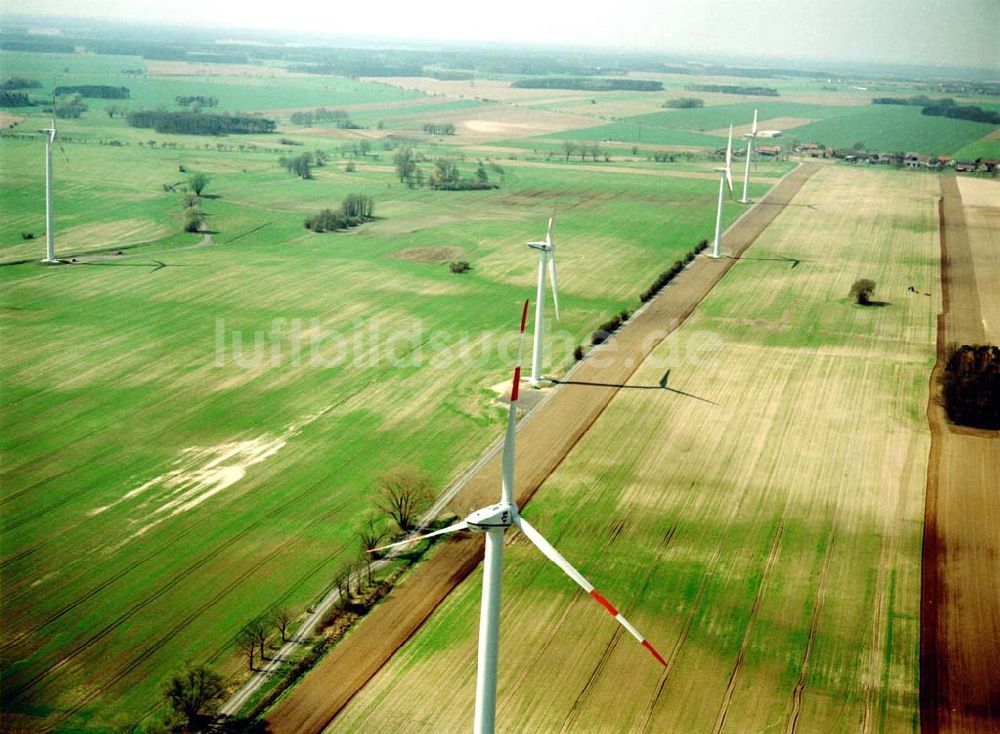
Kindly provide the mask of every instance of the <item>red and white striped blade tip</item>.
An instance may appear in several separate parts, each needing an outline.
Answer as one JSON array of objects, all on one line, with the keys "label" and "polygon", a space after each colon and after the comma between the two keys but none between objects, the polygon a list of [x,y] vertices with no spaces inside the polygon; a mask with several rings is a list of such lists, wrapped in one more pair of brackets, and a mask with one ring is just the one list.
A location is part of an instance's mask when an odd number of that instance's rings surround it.
[{"label": "red and white striped blade tip", "polygon": [[513,377],[511,393],[511,403],[518,401],[522,353],[523,341],[529,304],[529,299],[525,299],[523,306],[519,334],[518,354]]},{"label": "red and white striped blade tip", "polygon": [[604,597],[593,586],[578,570],[574,567],[532,526],[523,517],[517,516],[516,521],[517,525],[533,544],[551,561],[561,568],[564,572],[596,601],[664,666],[668,665],[665,660],[634,626]]}]

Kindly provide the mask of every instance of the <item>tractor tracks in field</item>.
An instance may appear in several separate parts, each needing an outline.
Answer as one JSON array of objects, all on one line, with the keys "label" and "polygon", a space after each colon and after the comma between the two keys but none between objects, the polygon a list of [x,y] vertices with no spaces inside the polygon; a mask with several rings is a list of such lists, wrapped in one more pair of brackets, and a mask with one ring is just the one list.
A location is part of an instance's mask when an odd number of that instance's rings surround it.
[{"label": "tractor tracks in field", "polygon": [[746,627],[740,649],[730,675],[723,701],[712,734],[719,734],[723,730],[735,690],[738,678],[742,669],[748,648],[754,633],[757,619],[772,570],[778,555],[785,528],[785,521],[783,517],[774,536]]},{"label": "tractor tracks in field", "polygon": [[[3,697],[5,702],[17,700],[35,689],[44,689],[60,676],[70,663],[123,625],[137,614],[196,572],[206,563],[218,557],[248,535],[266,525],[272,520],[269,514],[246,526],[207,553],[203,554],[116,618],[75,646],[59,659],[27,680],[13,685],[8,679],[4,688]],[[189,615],[167,635],[161,636],[108,681],[99,684],[97,693],[85,694],[86,704],[126,676],[205,611],[220,600],[247,577],[283,552],[296,537],[301,537],[304,531],[343,512],[347,505],[342,503],[323,515],[315,518],[301,528],[299,533],[283,542],[239,576],[237,582],[227,584],[223,593],[213,596],[210,602],[200,607],[197,615]],[[185,537],[185,532],[179,532],[173,538],[72,600],[34,626],[4,641],[4,649],[36,634],[125,577],[134,570],[168,551],[170,547]],[[274,511],[279,511],[301,502],[324,487],[327,482],[323,478],[279,505]],[[332,411],[378,381],[374,378],[328,408]]]},{"label": "tractor tracks in field", "polygon": [[816,594],[811,612],[806,644],[801,664],[798,678],[792,692],[792,705],[786,721],[785,734],[796,734],[802,703],[803,693],[808,680],[812,654],[823,609],[825,605],[827,590],[827,581],[834,553],[833,551],[837,536],[837,513],[835,513],[827,538],[826,549],[822,566]]},{"label": "tractor tracks in field", "polygon": [[[523,443],[524,450],[518,464],[519,503],[522,507],[577,444],[647,356],[663,339],[684,321],[736,261],[697,258],[678,280],[640,310],[594,356],[607,357],[599,362],[589,357],[578,364],[580,382],[588,387],[559,386],[540,408],[531,412]],[[433,612],[442,600],[433,594],[448,594],[476,565],[470,562],[459,578],[454,569],[434,560],[450,547],[458,554],[456,542],[446,541],[439,552],[404,581],[396,592],[401,596],[420,598],[420,620],[400,622],[376,611],[361,624],[371,631],[346,637],[337,647],[332,657],[322,662],[311,676],[307,676],[266,718],[275,733],[312,734],[323,730]],[[751,208],[726,231],[732,254],[741,255],[782,211],[783,206],[768,206]],[[469,502],[494,501],[499,479],[499,463],[495,457],[470,478],[465,495]],[[821,165],[803,164],[788,174],[765,198],[770,204],[787,204]],[[466,544],[467,552],[481,557],[481,545]],[[357,666],[360,658],[372,661],[361,676]],[[377,639],[378,649],[361,649],[359,645],[370,644]],[[450,584],[441,583],[446,575]],[[742,498],[749,492],[743,487]]]}]

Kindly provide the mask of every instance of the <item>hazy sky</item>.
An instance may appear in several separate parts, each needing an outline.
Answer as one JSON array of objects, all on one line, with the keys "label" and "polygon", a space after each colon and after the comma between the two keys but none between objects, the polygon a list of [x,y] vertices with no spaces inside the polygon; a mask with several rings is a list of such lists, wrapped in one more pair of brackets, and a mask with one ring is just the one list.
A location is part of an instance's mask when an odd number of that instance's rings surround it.
[{"label": "hazy sky", "polygon": [[66,15],[254,29],[305,30],[311,33],[467,41],[546,43],[677,52],[716,53],[740,57],[833,59],[997,68],[1000,79],[1000,0],[614,0],[594,3],[583,0],[502,0],[486,3],[469,0],[377,0],[373,2],[215,0],[3,0],[3,12],[21,15]]}]

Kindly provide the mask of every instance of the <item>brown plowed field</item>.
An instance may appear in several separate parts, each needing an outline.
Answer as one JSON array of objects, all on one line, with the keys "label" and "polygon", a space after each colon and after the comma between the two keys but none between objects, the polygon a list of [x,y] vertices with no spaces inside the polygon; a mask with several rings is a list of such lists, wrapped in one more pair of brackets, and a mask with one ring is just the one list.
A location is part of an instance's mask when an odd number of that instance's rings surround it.
[{"label": "brown plowed field", "polygon": [[[928,413],[932,436],[925,511],[921,605],[921,720],[923,732],[986,733],[1000,731],[1000,530],[1000,432],[975,431],[954,426],[948,422],[940,400],[939,378],[947,345],[984,342],[984,322],[998,323],[1000,314],[982,312],[981,302],[991,303],[996,294],[978,292],[984,278],[977,279],[976,267],[987,265],[971,245],[962,195],[954,175],[941,178],[941,228],[943,311],[938,320],[938,363],[933,373]],[[1000,222],[994,216],[988,225],[992,230],[993,251],[1000,236]]]},{"label": "brown plowed field", "polygon": [[[517,475],[518,503],[522,507],[586,432],[637,367],[668,334],[680,324],[737,260],[701,258],[694,263],[610,341],[579,366],[572,376],[575,382],[597,383],[584,391],[563,388],[537,409],[519,431]],[[482,554],[482,543],[472,540],[451,540],[428,561],[417,568],[394,592],[390,599],[380,606],[266,717],[273,734],[304,734],[321,731],[406,640],[410,638],[455,585],[477,566]],[[778,215],[821,164],[804,164],[784,178],[764,199],[765,206],[757,205],[731,227],[724,240],[723,251],[738,257]],[[473,476],[461,496],[460,512],[494,502],[500,485],[500,456]]]}]

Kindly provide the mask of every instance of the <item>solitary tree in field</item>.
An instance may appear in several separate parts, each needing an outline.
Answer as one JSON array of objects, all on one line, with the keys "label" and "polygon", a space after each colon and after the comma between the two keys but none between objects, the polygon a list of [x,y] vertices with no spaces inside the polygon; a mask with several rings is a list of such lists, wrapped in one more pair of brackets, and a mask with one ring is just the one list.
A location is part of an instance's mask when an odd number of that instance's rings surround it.
[{"label": "solitary tree in field", "polygon": [[875,290],[876,286],[875,282],[869,279],[865,278],[856,280],[853,284],[850,291],[850,295],[858,305],[866,306],[872,304],[871,297]]},{"label": "solitary tree in field", "polygon": [[189,663],[184,671],[173,676],[167,686],[164,695],[172,709],[186,719],[188,729],[197,729],[212,712],[213,707],[223,699],[225,689],[222,676],[204,665],[194,666]]},{"label": "solitary tree in field", "polygon": [[207,185],[209,181],[208,177],[201,173],[196,173],[189,177],[189,189],[199,196]]},{"label": "solitary tree in field", "polygon": [[417,467],[410,465],[401,465],[382,474],[376,481],[380,497],[380,506],[395,522],[402,531],[409,531],[415,527],[417,516],[430,497],[430,484],[426,475]]}]

